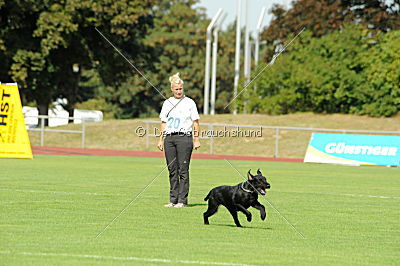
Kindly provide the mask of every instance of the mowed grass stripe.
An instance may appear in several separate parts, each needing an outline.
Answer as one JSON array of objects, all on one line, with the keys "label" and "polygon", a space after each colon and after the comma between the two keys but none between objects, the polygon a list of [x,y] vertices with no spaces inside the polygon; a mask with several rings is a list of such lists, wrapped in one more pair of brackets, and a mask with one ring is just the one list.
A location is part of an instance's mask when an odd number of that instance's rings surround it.
[{"label": "mowed grass stripe", "polygon": [[89,259],[104,260],[127,261],[135,261],[153,263],[184,264],[191,264],[214,265],[221,265],[242,266],[246,266],[250,264],[245,264],[225,263],[221,262],[199,261],[172,260],[167,259],[151,258],[129,257],[104,256],[99,255],[77,254],[53,253],[46,253],[42,252],[40,253],[24,252],[14,253],[10,251],[0,251],[0,254],[10,255],[17,256],[32,256],[55,257],[79,258]]},{"label": "mowed grass stripe", "polygon": [[[22,256],[0,253],[0,262],[7,264],[72,264],[76,263],[99,264],[110,264],[106,260],[59,256],[46,256],[28,255],[37,253],[83,255],[107,257],[163,259],[174,261],[191,261],[246,264],[347,264],[396,264],[400,257],[398,246],[400,238],[398,199],[400,195],[400,173],[398,168],[370,167],[354,167],[293,163],[235,161],[235,166],[243,175],[251,168],[254,172],[259,168],[267,177],[272,187],[266,197],[307,237],[303,240],[268,204],[261,196],[260,200],[267,208],[267,221],[260,221],[258,210],[250,209],[253,214],[253,221],[249,224],[242,213],[238,216],[244,228],[236,228],[229,213],[222,206],[217,214],[211,217],[209,226],[203,225],[202,214],[207,208],[203,198],[212,187],[225,184],[232,185],[242,182],[242,178],[225,161],[193,160],[191,164],[191,190],[189,198],[191,207],[179,209],[162,207],[168,200],[168,183],[167,172],[162,175],[96,240],[95,235],[136,195],[166,166],[163,159],[145,158],[79,156],[36,156],[34,160],[1,160],[0,193],[0,250],[27,254]],[[378,198],[352,195],[382,196],[391,198]],[[143,265],[158,263],[143,261]],[[129,264],[133,261],[119,262]]]},{"label": "mowed grass stripe", "polygon": [[[106,196],[128,196],[128,194],[106,193],[101,193],[79,192],[57,191],[30,190],[11,189],[5,188],[0,188],[0,190],[4,190],[9,191],[27,193],[46,193],[55,194],[76,195],[80,195],[78,194],[85,195]],[[392,199],[400,199],[400,197],[385,196],[379,195],[374,195],[352,194],[346,194],[332,193],[314,192],[310,192],[288,191],[276,191],[276,190],[273,192],[290,193],[302,193],[330,195],[340,197],[344,196],[355,197],[367,197],[371,198]]]}]

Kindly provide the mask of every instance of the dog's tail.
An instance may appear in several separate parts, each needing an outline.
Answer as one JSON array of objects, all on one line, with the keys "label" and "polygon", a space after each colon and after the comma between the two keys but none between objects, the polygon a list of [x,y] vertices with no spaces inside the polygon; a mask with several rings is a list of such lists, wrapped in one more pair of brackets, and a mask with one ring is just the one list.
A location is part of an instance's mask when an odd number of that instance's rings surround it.
[{"label": "dog's tail", "polygon": [[205,196],[204,201],[207,201],[209,198],[211,194],[211,190],[206,197]]}]

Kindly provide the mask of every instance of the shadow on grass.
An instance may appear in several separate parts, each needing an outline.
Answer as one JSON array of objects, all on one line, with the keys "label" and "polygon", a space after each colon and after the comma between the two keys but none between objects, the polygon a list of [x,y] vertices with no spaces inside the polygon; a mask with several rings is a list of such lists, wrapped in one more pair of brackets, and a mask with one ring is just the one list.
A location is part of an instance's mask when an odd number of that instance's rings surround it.
[{"label": "shadow on grass", "polygon": [[[265,230],[273,230],[273,228],[269,227],[255,227],[243,226],[242,224],[242,229],[248,229]],[[210,224],[205,226],[217,226],[230,227],[239,228],[236,225],[232,224]]]},{"label": "shadow on grass", "polygon": [[187,207],[193,207],[202,206],[206,206],[209,204],[205,203],[195,203],[193,204],[187,204],[186,208]]}]

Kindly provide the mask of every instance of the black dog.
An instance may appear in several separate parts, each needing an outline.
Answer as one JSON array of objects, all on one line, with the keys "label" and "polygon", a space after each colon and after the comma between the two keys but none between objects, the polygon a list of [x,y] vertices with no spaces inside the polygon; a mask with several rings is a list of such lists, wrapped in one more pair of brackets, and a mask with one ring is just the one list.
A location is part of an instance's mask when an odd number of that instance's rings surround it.
[{"label": "black dog", "polygon": [[258,193],[265,196],[266,192],[265,189],[270,189],[270,185],[262,174],[258,168],[256,177],[252,175],[249,169],[248,176],[248,180],[235,186],[221,186],[213,188],[203,200],[208,201],[208,210],[203,214],[204,218],[204,224],[209,224],[208,218],[217,212],[218,208],[221,204],[227,208],[233,217],[233,218],[237,227],[242,227],[238,219],[237,211],[242,211],[246,216],[248,221],[250,222],[252,218],[251,214],[247,209],[251,206],[259,210],[263,221],[266,217],[265,207],[262,204],[258,202]]}]

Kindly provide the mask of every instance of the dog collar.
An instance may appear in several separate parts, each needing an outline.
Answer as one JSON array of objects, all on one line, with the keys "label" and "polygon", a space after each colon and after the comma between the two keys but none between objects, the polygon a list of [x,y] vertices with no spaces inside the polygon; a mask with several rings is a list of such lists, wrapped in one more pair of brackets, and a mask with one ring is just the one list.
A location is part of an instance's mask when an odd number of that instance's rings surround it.
[{"label": "dog collar", "polygon": [[242,182],[241,185],[242,190],[246,191],[244,192],[252,193],[253,191],[243,188],[245,187],[243,186],[245,182],[248,182],[246,181],[244,182]]}]

